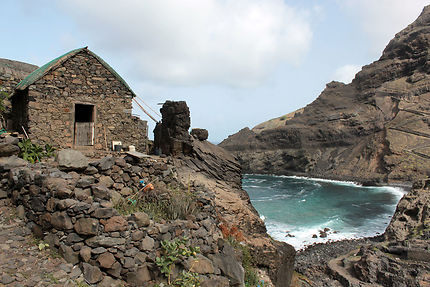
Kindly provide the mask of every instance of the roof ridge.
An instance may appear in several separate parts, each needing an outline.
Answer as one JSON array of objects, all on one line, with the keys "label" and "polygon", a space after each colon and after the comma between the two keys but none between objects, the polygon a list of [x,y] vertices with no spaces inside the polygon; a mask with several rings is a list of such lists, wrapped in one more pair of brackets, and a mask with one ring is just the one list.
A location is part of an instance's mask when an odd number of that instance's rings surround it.
[{"label": "roof ridge", "polygon": [[137,96],[130,87],[122,77],[106,62],[99,56],[93,52],[89,50],[87,46],[86,47],[75,49],[68,52],[50,61],[44,65],[34,71],[21,81],[18,84],[15,88],[17,90],[23,90],[34,83],[45,75],[49,72],[63,63],[74,56],[83,51],[87,52],[90,55],[94,57],[98,61],[110,72],[131,92],[133,96]]}]

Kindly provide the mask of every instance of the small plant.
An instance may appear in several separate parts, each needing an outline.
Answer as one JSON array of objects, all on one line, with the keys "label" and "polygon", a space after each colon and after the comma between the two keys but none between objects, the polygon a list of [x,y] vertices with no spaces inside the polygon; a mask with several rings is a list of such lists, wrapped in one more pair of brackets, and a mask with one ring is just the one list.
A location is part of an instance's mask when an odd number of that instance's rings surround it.
[{"label": "small plant", "polygon": [[175,264],[181,261],[185,261],[190,257],[195,257],[200,251],[199,247],[188,246],[188,238],[178,238],[171,241],[161,241],[162,253],[161,257],[156,257],[156,264],[160,269],[161,273],[166,277],[168,282],[168,286],[187,287],[195,287],[200,286],[200,282],[197,273],[195,273],[190,270],[183,270],[176,279],[172,281],[171,274],[172,276],[172,270]]},{"label": "small plant", "polygon": [[49,245],[49,244],[42,241],[38,244],[38,247],[40,251],[41,251],[50,246]]},{"label": "small plant", "polygon": [[52,157],[55,150],[55,148],[48,144],[46,144],[44,148],[38,145],[39,144],[32,143],[30,139],[25,139],[18,143],[19,149],[20,147],[20,152],[19,156],[25,160],[30,161],[28,162],[33,163],[40,162],[42,158],[48,157]]}]

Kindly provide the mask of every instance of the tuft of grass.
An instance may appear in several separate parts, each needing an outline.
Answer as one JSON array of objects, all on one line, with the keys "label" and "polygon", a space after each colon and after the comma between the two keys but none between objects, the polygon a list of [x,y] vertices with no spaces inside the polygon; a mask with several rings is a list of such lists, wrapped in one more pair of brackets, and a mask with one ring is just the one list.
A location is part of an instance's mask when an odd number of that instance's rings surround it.
[{"label": "tuft of grass", "polygon": [[155,189],[131,198],[122,198],[114,203],[114,208],[122,215],[128,215],[140,211],[147,213],[150,217],[156,221],[158,221],[162,219],[167,220],[186,219],[187,215],[194,215],[198,209],[198,205],[194,195],[191,192],[177,188],[173,189],[174,188],[167,189],[157,188]]}]

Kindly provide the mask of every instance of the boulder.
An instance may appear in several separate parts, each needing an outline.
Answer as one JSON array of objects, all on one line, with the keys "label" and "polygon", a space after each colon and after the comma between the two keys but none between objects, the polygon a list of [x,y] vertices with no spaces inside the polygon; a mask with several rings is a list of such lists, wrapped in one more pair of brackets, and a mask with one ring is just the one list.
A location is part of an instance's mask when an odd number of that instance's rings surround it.
[{"label": "boulder", "polygon": [[107,252],[102,254],[97,258],[98,263],[99,261],[100,266],[107,269],[111,268],[116,261],[114,256],[111,253]]},{"label": "boulder", "polygon": [[215,266],[219,268],[226,277],[228,277],[232,286],[245,286],[244,280],[245,272],[241,264],[234,255],[235,253],[234,248],[229,245],[230,244],[225,243],[222,253],[212,256],[213,262]]},{"label": "boulder", "polygon": [[79,263],[79,258],[78,253],[73,250],[72,247],[68,246],[64,244],[60,244],[59,253],[66,261],[74,265],[78,263]]},{"label": "boulder", "polygon": [[135,212],[131,217],[132,220],[135,221],[139,228],[140,227],[145,227],[149,226],[150,222],[149,216],[144,212]]},{"label": "boulder", "polygon": [[107,221],[105,225],[105,232],[123,231],[127,229],[128,226],[128,222],[121,216],[114,216],[107,220]]},{"label": "boulder", "polygon": [[129,272],[126,279],[127,283],[132,286],[145,286],[147,282],[151,280],[151,275],[147,267],[146,266],[142,266],[144,267],[140,267],[136,272]]},{"label": "boulder", "polygon": [[0,171],[8,171],[14,168],[19,167],[23,167],[27,165],[28,163],[28,162],[16,156],[11,156],[9,157],[0,157]]},{"label": "boulder", "polygon": [[87,263],[83,263],[82,266],[83,270],[83,274],[86,281],[91,284],[94,284],[103,280],[103,275],[99,268],[95,266],[93,266]]},{"label": "boulder", "polygon": [[18,155],[20,151],[20,148],[16,145],[5,143],[0,143],[0,157],[7,157],[13,155]]},{"label": "boulder", "polygon": [[81,235],[97,235],[98,232],[99,222],[97,219],[91,218],[79,218],[74,225],[74,228],[77,233]]},{"label": "boulder", "polygon": [[213,274],[215,270],[212,261],[200,254],[196,254],[196,258],[190,257],[186,262],[185,260],[184,265],[186,269],[192,271],[190,272],[195,272],[201,274]]},{"label": "boulder", "polygon": [[100,170],[105,171],[112,168],[112,167],[115,163],[115,158],[112,157],[112,156],[108,156],[103,158],[98,162],[97,166]]},{"label": "boulder", "polygon": [[71,149],[66,149],[58,151],[57,159],[56,159],[58,163],[60,168],[68,170],[85,170],[87,167],[89,162],[87,157],[85,156],[79,151]]},{"label": "boulder", "polygon": [[58,230],[69,230],[73,228],[73,225],[70,218],[67,214],[66,212],[56,212],[52,214],[51,219],[51,223],[54,228]]},{"label": "boulder", "polygon": [[193,128],[190,134],[194,137],[200,141],[203,141],[208,139],[208,130],[199,128]]},{"label": "boulder", "polygon": [[154,240],[154,239],[148,236],[146,236],[141,242],[140,249],[144,251],[149,251],[153,250],[155,245]]}]

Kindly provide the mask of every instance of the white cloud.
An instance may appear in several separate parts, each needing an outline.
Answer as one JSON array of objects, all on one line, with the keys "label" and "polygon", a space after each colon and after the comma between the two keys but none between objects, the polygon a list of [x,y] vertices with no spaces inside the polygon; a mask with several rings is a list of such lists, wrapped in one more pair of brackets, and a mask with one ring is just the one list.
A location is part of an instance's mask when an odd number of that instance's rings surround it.
[{"label": "white cloud", "polygon": [[291,65],[298,65],[309,49],[312,37],[310,25],[310,12],[299,10],[289,6],[282,0],[154,0],[104,0],[101,6],[99,1],[75,0],[62,0],[64,11],[74,16],[81,30],[86,31],[94,42],[94,49],[101,49],[128,62],[130,68],[143,79],[165,84],[225,84],[235,86],[252,86],[261,83],[276,67],[280,63],[287,63]]},{"label": "white cloud", "polygon": [[333,80],[345,83],[346,84],[350,83],[355,76],[355,74],[361,70],[361,66],[357,65],[345,65],[336,69],[333,76]]},{"label": "white cloud", "polygon": [[381,52],[396,33],[400,31],[415,20],[419,15],[424,7],[430,3],[430,0],[343,0],[338,0],[341,6],[347,9],[350,14],[356,17],[362,28],[369,37],[372,42],[371,52],[375,54],[380,54]]}]

